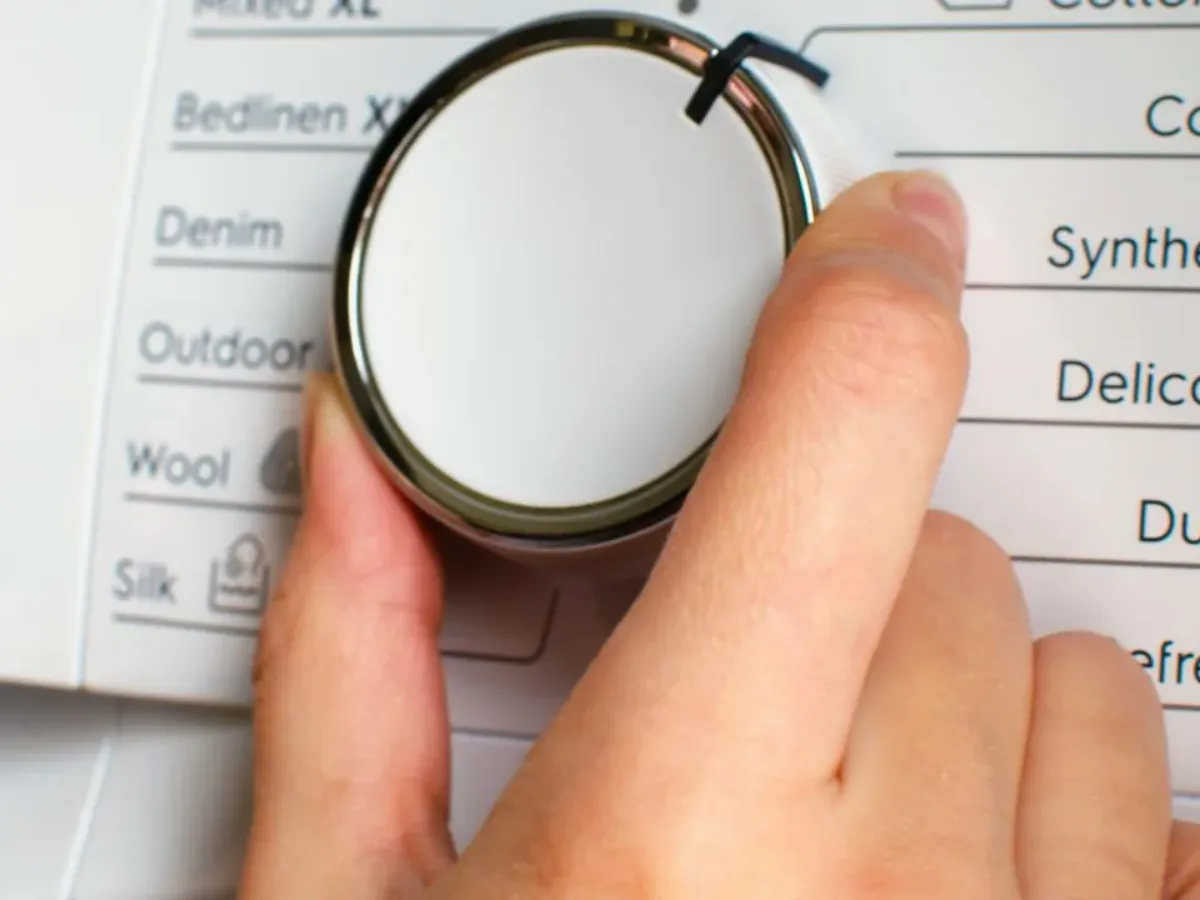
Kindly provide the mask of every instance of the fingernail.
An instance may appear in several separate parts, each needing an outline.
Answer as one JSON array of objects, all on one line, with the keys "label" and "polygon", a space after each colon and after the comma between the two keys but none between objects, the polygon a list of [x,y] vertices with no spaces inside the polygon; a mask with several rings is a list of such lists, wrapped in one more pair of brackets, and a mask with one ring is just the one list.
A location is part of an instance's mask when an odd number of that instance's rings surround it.
[{"label": "fingernail", "polygon": [[300,447],[299,460],[302,490],[307,493],[308,489],[314,425],[314,411],[319,401],[319,392],[323,389],[320,381],[321,375],[311,375],[307,380],[304,388],[300,429]]},{"label": "fingernail", "polygon": [[303,406],[303,416],[300,432],[301,442],[300,465],[302,486],[307,493],[314,450],[317,446],[338,440],[353,429],[338,394],[336,384],[330,375],[318,374],[310,377],[305,387]]},{"label": "fingernail", "polygon": [[937,174],[929,172],[915,172],[901,179],[896,185],[894,191],[894,201],[898,209],[909,218],[919,223],[939,240],[950,254],[961,264],[965,261],[967,246],[967,216],[962,200],[951,184]]}]

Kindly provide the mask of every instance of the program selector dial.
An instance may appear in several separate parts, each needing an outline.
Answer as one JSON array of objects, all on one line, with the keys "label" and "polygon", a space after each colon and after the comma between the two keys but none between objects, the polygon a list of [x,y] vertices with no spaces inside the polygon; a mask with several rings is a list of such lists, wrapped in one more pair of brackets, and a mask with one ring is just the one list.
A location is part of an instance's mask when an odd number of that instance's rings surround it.
[{"label": "program selector dial", "polygon": [[534,22],[497,37],[453,64],[424,89],[389,132],[366,169],[348,215],[340,248],[332,326],[337,369],[373,448],[399,488],[424,512],[462,536],[512,557],[553,565],[636,569],[651,560],[692,485],[734,398],[758,313],[778,280],[792,245],[835,194],[874,167],[822,102],[826,73],[799,55],[747,33],[726,46],[666,21],[626,15],[573,15]]}]

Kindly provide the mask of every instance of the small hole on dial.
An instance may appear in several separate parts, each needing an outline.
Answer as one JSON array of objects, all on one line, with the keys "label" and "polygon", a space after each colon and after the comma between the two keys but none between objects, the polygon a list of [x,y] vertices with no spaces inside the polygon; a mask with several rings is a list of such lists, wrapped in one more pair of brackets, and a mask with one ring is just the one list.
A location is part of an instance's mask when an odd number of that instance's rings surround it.
[{"label": "small hole on dial", "polygon": [[699,4],[699,0],[679,0],[678,4],[678,8],[681,13],[689,15],[694,13],[698,10]]}]

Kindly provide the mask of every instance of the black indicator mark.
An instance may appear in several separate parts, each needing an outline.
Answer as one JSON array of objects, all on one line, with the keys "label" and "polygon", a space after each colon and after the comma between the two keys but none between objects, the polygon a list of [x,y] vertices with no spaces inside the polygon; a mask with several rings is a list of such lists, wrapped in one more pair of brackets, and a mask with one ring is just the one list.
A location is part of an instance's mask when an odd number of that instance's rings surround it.
[{"label": "black indicator mark", "polygon": [[809,80],[819,88],[823,88],[830,77],[827,71],[797,52],[752,33],[743,33],[706,63],[700,85],[685,111],[689,118],[697,124],[702,124],[743,62],[752,57],[787,69]]}]

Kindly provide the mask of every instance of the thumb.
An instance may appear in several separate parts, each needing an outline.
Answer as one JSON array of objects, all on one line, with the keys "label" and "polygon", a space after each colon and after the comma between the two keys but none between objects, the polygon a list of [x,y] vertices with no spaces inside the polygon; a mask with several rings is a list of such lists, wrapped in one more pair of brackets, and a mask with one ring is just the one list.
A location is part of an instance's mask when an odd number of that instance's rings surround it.
[{"label": "thumb", "polygon": [[441,574],[432,546],[410,511],[383,478],[358,437],[332,378],[320,377],[310,385],[306,406],[304,462],[306,503],[279,586],[265,617],[255,675],[257,692],[254,808],[241,900],[328,898],[369,900],[413,897],[452,860],[454,852],[448,829],[448,726],[438,643],[442,609]]}]

